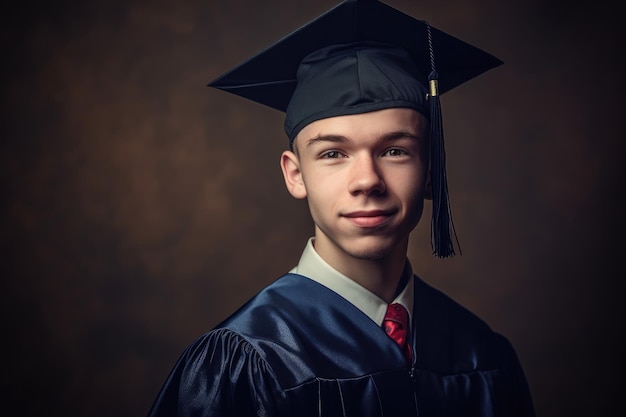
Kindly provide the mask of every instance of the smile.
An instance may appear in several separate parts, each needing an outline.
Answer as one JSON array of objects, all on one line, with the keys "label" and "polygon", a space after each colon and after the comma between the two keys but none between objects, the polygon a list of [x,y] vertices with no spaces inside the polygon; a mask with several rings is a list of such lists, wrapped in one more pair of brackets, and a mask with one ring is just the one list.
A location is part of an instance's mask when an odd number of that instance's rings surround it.
[{"label": "smile", "polygon": [[377,210],[372,210],[370,211],[357,211],[344,214],[343,217],[356,225],[360,227],[368,227],[366,228],[376,227],[380,226],[386,223],[392,216],[394,212],[393,211]]}]

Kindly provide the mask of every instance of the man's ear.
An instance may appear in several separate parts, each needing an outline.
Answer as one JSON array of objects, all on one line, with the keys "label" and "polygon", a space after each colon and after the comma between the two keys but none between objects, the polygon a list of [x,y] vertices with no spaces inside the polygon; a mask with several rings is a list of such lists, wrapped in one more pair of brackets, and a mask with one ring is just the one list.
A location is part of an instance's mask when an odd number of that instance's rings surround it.
[{"label": "man's ear", "polygon": [[428,200],[432,200],[432,187],[430,169],[428,169],[427,173],[427,177],[425,182],[424,191],[424,199]]},{"label": "man's ear", "polygon": [[300,162],[298,156],[292,151],[287,150],[282,153],[280,163],[284,179],[287,189],[292,196],[297,199],[304,199],[307,195],[306,188],[302,178],[300,167]]}]

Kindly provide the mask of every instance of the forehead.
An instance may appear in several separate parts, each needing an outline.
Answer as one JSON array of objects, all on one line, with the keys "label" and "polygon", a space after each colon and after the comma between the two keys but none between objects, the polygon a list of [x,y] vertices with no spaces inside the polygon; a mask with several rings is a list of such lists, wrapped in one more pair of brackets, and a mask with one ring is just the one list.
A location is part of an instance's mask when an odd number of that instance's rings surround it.
[{"label": "forehead", "polygon": [[304,127],[297,135],[296,142],[303,142],[319,136],[340,136],[349,139],[382,137],[397,132],[406,132],[418,137],[425,136],[428,124],[426,118],[415,110],[407,108],[391,108],[365,113],[339,116],[317,120]]}]

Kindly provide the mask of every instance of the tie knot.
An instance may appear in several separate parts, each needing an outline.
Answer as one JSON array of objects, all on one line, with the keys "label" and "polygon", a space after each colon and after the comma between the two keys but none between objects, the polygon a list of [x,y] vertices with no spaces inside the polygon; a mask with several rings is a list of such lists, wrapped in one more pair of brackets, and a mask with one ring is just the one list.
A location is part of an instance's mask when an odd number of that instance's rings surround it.
[{"label": "tie knot", "polygon": [[390,320],[398,323],[404,325],[402,326],[408,327],[408,318],[409,318],[407,309],[398,303],[393,303],[388,306],[387,311],[385,317],[385,321]]}]

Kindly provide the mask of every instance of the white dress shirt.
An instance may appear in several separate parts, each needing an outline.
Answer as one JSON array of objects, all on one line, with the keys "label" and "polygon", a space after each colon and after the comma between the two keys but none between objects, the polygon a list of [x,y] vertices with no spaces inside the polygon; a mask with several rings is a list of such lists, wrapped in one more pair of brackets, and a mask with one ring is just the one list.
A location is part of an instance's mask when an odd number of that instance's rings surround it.
[{"label": "white dress shirt", "polygon": [[[335,292],[354,305],[375,322],[378,326],[382,325],[388,305],[385,301],[353,280],[337,271],[322,259],[315,250],[313,244],[314,238],[310,238],[302,254],[298,264],[289,272],[301,275],[313,280]],[[409,313],[409,324],[411,322],[413,307],[413,274],[411,266],[407,258],[403,272],[407,285],[391,303],[398,303],[404,306]]]}]

